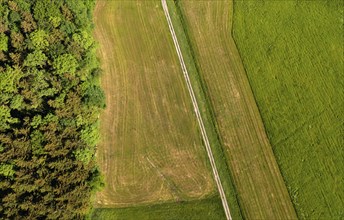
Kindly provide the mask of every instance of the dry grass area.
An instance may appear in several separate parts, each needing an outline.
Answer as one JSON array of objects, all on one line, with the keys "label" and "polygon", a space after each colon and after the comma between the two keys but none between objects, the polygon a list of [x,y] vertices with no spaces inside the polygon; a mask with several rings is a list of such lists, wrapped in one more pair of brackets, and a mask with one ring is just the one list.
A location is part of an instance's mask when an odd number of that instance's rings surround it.
[{"label": "dry grass area", "polygon": [[102,138],[97,155],[106,183],[105,189],[97,195],[97,207],[120,207],[148,203],[154,203],[168,201],[180,201],[206,197],[216,193],[214,183],[193,110],[190,98],[188,94],[175,50],[159,0],[155,1],[97,1],[97,6],[95,12],[96,37],[101,46],[99,52],[104,72],[102,79],[102,86],[106,93],[107,108],[101,117],[101,126]]},{"label": "dry grass area", "polygon": [[207,93],[212,104],[215,117],[231,171],[238,195],[240,204],[244,217],[248,219],[295,219],[296,215],[287,190],[268,139],[245,72],[241,59],[231,35],[232,0],[226,1],[180,1],[179,4],[184,18],[186,29],[189,35],[196,62],[199,68],[199,73],[207,89]]}]

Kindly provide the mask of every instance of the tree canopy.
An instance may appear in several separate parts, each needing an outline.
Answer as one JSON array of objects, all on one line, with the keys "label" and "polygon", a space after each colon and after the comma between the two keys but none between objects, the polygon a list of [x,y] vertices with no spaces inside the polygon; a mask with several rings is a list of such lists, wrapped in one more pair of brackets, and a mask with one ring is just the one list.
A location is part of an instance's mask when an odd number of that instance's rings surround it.
[{"label": "tree canopy", "polygon": [[0,219],[83,219],[89,214],[92,202],[92,196],[102,185],[102,178],[95,161],[95,153],[99,135],[99,126],[98,117],[101,109],[105,107],[104,93],[99,85],[99,66],[95,53],[95,44],[92,34],[92,13],[96,0],[5,0],[0,2]]}]

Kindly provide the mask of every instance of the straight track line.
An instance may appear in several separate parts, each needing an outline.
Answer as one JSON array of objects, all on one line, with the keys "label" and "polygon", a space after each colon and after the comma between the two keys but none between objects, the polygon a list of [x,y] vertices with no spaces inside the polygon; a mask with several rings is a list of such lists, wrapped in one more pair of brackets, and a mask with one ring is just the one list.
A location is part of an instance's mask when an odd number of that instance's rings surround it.
[{"label": "straight track line", "polygon": [[163,8],[168,24],[179,59],[183,73],[188,89],[189,93],[191,97],[193,106],[202,135],[203,140],[205,145],[208,156],[212,169],[213,174],[215,179],[222,203],[226,216],[227,220],[232,220],[227,200],[222,186],[213,155],[208,138],[203,122],[198,105],[189,77],[186,67],[176,35],[174,29],[170,16],[167,5],[166,0],[161,0]]}]

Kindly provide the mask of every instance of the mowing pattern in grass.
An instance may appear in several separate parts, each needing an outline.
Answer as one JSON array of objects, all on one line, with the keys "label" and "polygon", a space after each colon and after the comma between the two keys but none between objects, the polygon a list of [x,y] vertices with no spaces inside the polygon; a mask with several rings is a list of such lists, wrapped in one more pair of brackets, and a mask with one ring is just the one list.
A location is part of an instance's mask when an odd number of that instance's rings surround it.
[{"label": "mowing pattern in grass", "polygon": [[223,209],[220,198],[216,197],[205,199],[204,200],[184,202],[159,204],[150,206],[144,206],[125,208],[103,208],[94,210],[92,217],[92,219],[99,220],[181,220],[185,219],[190,220],[220,220],[226,218],[223,211],[218,211]]},{"label": "mowing pattern in grass", "polygon": [[187,91],[163,11],[159,0],[155,1],[98,1],[96,11],[96,36],[100,44],[100,54],[102,59],[104,74],[102,78],[102,84],[106,94],[107,108],[101,118],[103,138],[97,154],[101,168],[105,176],[106,187],[97,197],[98,207],[111,207],[126,206],[143,203],[150,203],[168,201],[180,201],[205,197],[216,193],[212,176],[193,111],[191,101]]},{"label": "mowing pattern in grass", "polygon": [[231,35],[231,25],[232,1],[179,1],[180,6],[191,43],[199,69],[199,73],[203,79],[210,99],[223,143],[226,156],[232,172],[234,182],[239,196],[239,200],[244,217],[251,219],[277,219],[296,218],[296,215],[267,137],[240,58]]},{"label": "mowing pattern in grass", "polygon": [[190,45],[191,45],[187,36],[187,32],[184,28],[183,21],[180,10],[173,1],[167,1],[167,3],[171,17],[172,22],[176,33],[190,79],[198,104],[203,121],[208,137],[217,168],[226,196],[232,218],[236,220],[242,219],[237,197],[237,193],[234,188],[230,171],[225,157],[224,156],[222,144],[216,128],[216,122],[213,113],[211,104],[207,98],[205,91],[204,84],[198,72],[194,59],[194,55]]},{"label": "mowing pattern in grass", "polygon": [[344,116],[344,77],[343,44],[344,40],[343,17],[344,2],[340,0],[326,1],[235,1],[234,26],[234,35],[259,107],[272,145],[299,217],[303,219],[344,219],[344,214]]}]

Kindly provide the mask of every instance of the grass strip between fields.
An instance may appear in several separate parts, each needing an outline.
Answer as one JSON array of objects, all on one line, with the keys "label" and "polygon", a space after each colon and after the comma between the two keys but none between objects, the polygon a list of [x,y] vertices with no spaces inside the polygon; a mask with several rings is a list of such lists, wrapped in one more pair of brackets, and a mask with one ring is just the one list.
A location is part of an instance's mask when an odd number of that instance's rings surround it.
[{"label": "grass strip between fields", "polygon": [[164,203],[160,204],[140,206],[125,208],[99,208],[94,210],[91,219],[98,220],[162,220],[180,220],[184,219],[191,220],[207,220],[211,219],[214,220],[225,219],[224,211],[223,213],[222,209],[221,200],[216,196],[205,199],[190,201],[182,202]]},{"label": "grass strip between fields", "polygon": [[204,125],[206,129],[216,163],[219,174],[226,196],[233,219],[242,219],[242,216],[237,197],[237,193],[233,184],[232,181],[231,173],[226,162],[226,158],[223,150],[220,136],[218,134],[218,130],[210,102],[207,98],[207,89],[200,74],[194,58],[193,50],[190,43],[187,30],[183,22],[183,17],[177,4],[172,1],[167,1],[167,3],[176,34],[178,39],[191,82],[199,107],[201,115],[204,120]]}]

